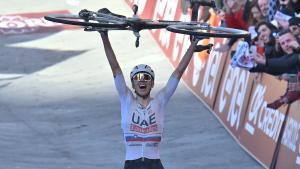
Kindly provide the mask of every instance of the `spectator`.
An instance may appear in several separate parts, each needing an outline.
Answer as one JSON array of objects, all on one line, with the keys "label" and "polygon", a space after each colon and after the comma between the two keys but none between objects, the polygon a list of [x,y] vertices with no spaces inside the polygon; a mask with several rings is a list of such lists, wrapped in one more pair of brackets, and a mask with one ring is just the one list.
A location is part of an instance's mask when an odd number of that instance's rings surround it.
[{"label": "spectator", "polygon": [[[259,55],[259,57],[273,58],[278,57],[282,55],[283,54],[278,51],[278,47],[276,45],[276,40],[274,35],[277,33],[277,29],[275,26],[268,22],[263,21],[263,22],[258,23],[255,29],[258,34],[257,39],[254,43],[255,44],[257,48],[263,48],[263,50],[256,50],[258,51],[257,55]],[[263,56],[260,56],[261,55]]]},{"label": "spectator", "polygon": [[300,38],[300,18],[296,17],[292,17],[294,18],[289,19],[289,29],[292,34],[297,38]]},{"label": "spectator", "polygon": [[294,12],[295,11],[293,6],[291,5],[293,5],[291,0],[278,0],[279,2],[279,10],[283,9],[287,9]]},{"label": "spectator", "polygon": [[250,69],[250,72],[265,72],[272,75],[279,75],[285,73],[290,73],[294,74],[297,73],[299,67],[296,66],[298,66],[295,62],[299,56],[300,51],[299,48],[299,43],[298,41],[292,33],[287,30],[282,30],[282,31],[278,33],[278,35],[279,51],[283,52],[283,56],[276,58],[263,58],[255,57],[256,62],[258,63],[256,67]]},{"label": "spectator", "polygon": [[234,0],[224,0],[224,4],[225,12],[224,21],[226,26],[232,28],[247,30],[248,30],[248,25],[246,21],[245,21],[243,17],[244,15],[244,8],[243,10],[244,3],[240,2],[242,1]]},{"label": "spectator", "polygon": [[[267,59],[255,58],[258,63],[259,63],[257,67],[250,69],[250,72],[265,72],[274,75],[282,75],[281,78],[288,81],[288,86],[285,94],[278,99],[271,103],[266,106],[273,109],[277,109],[284,104],[290,104],[299,99],[300,99],[300,90],[298,90],[300,78],[299,79],[300,67],[300,44],[297,40],[289,30],[284,30],[279,33],[278,41],[280,45],[281,49],[285,54],[285,55],[279,58]],[[286,76],[286,72],[288,74],[292,74],[293,79],[289,76]],[[298,76],[296,75],[298,71]]]},{"label": "spectator", "polygon": [[268,17],[269,9],[269,0],[258,0],[258,4],[260,8],[260,10],[262,14],[266,21],[269,21]]},{"label": "spectator", "polygon": [[263,16],[261,12],[257,3],[254,3],[250,5],[250,15],[248,23],[251,25],[255,25],[260,22],[264,20]]},{"label": "spectator", "polygon": [[290,0],[291,5],[296,13],[299,14],[300,12],[300,0]]},{"label": "spectator", "polygon": [[[224,5],[224,9],[223,14],[224,12],[224,18],[223,18],[225,26],[227,27],[239,29],[248,30],[248,24],[246,20],[244,18],[244,7],[245,3],[244,1],[232,0],[225,0],[223,1]],[[237,40],[236,38],[232,38],[228,43],[220,46],[219,48],[215,49],[215,50],[220,52],[224,52],[229,50],[230,46],[232,46]]]}]

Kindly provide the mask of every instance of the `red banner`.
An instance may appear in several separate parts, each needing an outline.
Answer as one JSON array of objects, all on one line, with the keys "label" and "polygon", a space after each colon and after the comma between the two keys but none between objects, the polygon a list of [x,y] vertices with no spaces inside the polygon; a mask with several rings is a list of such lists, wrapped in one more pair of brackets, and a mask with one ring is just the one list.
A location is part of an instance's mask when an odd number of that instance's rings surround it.
[{"label": "red banner", "polygon": [[60,11],[43,12],[39,13],[28,13],[16,14],[4,15],[0,16],[0,35],[13,35],[20,34],[33,33],[40,32],[59,31],[65,29],[74,29],[79,27],[62,24],[48,21],[44,19],[44,16],[50,14],[54,13],[57,14],[67,14],[70,12],[66,10],[62,10]]}]

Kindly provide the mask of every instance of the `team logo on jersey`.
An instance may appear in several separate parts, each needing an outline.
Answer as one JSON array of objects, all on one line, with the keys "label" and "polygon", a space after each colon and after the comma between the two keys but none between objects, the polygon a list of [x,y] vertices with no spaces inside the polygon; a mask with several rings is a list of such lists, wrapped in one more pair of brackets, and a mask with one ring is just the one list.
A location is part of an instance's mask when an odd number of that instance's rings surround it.
[{"label": "team logo on jersey", "polygon": [[132,115],[132,117],[131,122],[132,122],[130,126],[130,130],[133,131],[141,133],[149,133],[158,131],[158,125],[156,123],[155,113],[152,114],[147,117],[149,118],[142,119],[142,118],[139,114],[139,113],[134,112]]}]

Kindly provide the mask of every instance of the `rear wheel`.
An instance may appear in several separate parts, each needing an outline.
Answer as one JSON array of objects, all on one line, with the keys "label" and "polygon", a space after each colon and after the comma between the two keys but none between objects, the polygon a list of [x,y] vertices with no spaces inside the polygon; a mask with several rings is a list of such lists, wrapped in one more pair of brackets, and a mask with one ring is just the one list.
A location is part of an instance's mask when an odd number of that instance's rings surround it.
[{"label": "rear wheel", "polygon": [[205,25],[172,25],[167,27],[167,30],[177,33],[185,34],[197,36],[210,37],[230,38],[246,38],[250,36],[250,33],[246,31],[237,29],[221,27],[216,27]]},{"label": "rear wheel", "polygon": [[126,29],[127,24],[124,22],[116,21],[104,18],[101,18],[96,16],[92,19],[86,20],[88,19],[82,19],[79,15],[69,14],[51,14],[44,17],[44,18],[49,21],[65,24],[80,26],[89,27],[98,27],[108,29],[112,29],[116,30],[117,29],[121,30]]}]

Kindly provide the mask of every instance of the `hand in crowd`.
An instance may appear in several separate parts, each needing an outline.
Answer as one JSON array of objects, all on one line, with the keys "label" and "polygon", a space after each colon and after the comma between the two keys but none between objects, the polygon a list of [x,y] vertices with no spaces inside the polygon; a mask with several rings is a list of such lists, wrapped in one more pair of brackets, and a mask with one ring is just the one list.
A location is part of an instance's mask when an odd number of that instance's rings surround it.
[{"label": "hand in crowd", "polygon": [[257,46],[264,47],[264,42],[261,38],[257,38],[259,39],[253,43]]},{"label": "hand in crowd", "polygon": [[284,80],[287,81],[291,79],[290,75],[286,74],[282,74],[276,77],[280,80]]},{"label": "hand in crowd", "polygon": [[289,90],[296,91],[300,91],[300,83],[298,82],[294,82],[296,83],[288,83],[288,86]]},{"label": "hand in crowd", "polygon": [[225,11],[220,9],[216,11],[216,14],[223,20],[225,16]]},{"label": "hand in crowd", "polygon": [[300,47],[299,42],[298,44],[297,40],[294,40],[290,42],[289,45],[289,46],[295,50],[299,49]]},{"label": "hand in crowd", "polygon": [[262,55],[258,53],[254,54],[253,53],[252,57],[256,63],[265,65],[266,64],[266,60],[265,56]]},{"label": "hand in crowd", "polygon": [[225,12],[228,13],[234,13],[238,11],[239,10],[240,10],[241,5],[239,1],[235,0],[225,0],[224,2]]}]

